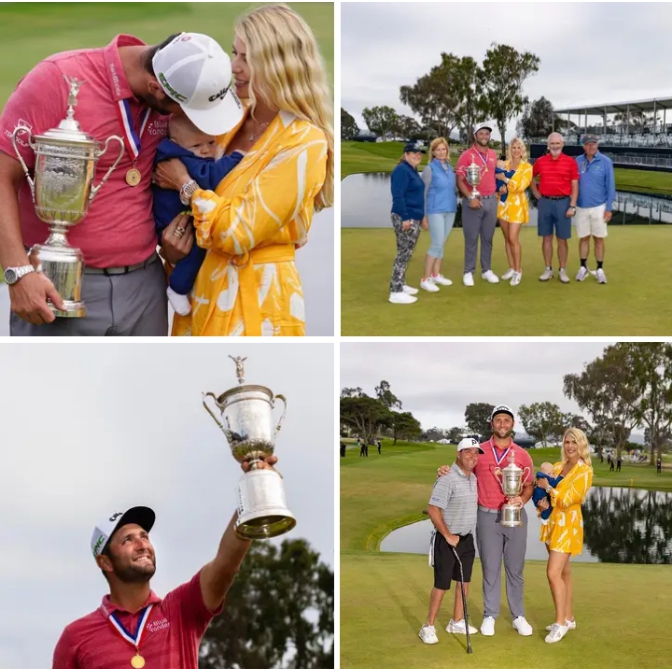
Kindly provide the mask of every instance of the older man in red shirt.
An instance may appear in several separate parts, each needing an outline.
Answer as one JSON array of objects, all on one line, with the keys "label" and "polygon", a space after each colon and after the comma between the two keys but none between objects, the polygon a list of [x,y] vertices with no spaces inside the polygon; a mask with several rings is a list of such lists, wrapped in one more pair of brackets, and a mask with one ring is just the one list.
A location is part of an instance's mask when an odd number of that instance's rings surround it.
[{"label": "older man in red shirt", "polygon": [[[575,215],[578,196],[578,185],[579,175],[576,161],[562,152],[564,141],[560,133],[550,133],[547,144],[549,153],[536,160],[533,169],[533,179],[531,183],[531,189],[538,202],[538,236],[543,237],[542,248],[546,268],[540,277],[540,281],[547,281],[554,277],[552,266],[553,242],[554,233],[557,239],[557,249],[559,265],[558,279],[563,283],[569,283],[566,268],[568,253],[568,245],[567,240],[571,238],[571,219]],[[539,177],[538,186],[535,180]]]}]

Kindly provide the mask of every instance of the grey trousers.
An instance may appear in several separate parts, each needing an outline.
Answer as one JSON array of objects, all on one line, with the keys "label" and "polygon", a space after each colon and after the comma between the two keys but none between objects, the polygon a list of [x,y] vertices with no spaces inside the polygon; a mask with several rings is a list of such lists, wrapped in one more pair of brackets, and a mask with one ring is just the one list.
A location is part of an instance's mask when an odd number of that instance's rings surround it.
[{"label": "grey trousers", "polygon": [[10,336],[168,336],[167,281],[161,261],[157,260],[145,268],[119,275],[84,274],[82,285],[82,297],[88,314],[82,318],[56,318],[52,323],[41,325],[32,325],[12,313],[10,317]]},{"label": "grey trousers", "polygon": [[484,616],[497,618],[500,609],[501,589],[501,564],[504,559],[507,599],[512,618],[524,616],[523,595],[523,573],[527,540],[527,513],[522,508],[521,517],[523,523],[522,527],[503,527],[500,522],[500,514],[489,513],[479,509],[477,513],[477,543],[483,571],[483,588]]},{"label": "grey trousers", "polygon": [[481,242],[481,250],[480,257],[482,273],[491,269],[491,265],[493,241],[497,220],[497,211],[498,197],[480,200],[482,205],[479,209],[474,210],[470,208],[467,198],[462,198],[462,224],[465,240],[464,273],[475,273],[476,265],[479,235]]}]

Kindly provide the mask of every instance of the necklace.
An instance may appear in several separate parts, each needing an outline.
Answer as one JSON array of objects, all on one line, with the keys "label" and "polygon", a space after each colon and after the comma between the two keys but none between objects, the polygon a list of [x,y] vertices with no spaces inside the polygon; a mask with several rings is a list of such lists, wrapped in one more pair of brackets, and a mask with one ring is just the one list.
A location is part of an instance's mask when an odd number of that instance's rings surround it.
[{"label": "necklace", "polygon": [[258,128],[254,134],[249,135],[248,140],[251,141],[255,141],[262,133],[263,135],[263,130],[270,124],[269,120],[268,122],[262,123],[258,125]]}]

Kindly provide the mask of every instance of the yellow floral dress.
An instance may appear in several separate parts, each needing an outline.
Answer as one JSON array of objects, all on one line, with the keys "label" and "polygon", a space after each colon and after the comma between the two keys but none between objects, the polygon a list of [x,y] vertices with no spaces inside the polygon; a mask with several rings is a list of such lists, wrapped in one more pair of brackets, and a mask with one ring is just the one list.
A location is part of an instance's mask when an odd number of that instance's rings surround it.
[{"label": "yellow floral dress", "polygon": [[[305,315],[302,285],[294,260],[296,248],[305,244],[314,212],[314,200],[326,179],[327,141],[322,129],[287,112],[280,112],[238,166],[224,178],[215,191],[196,190],[191,201],[197,242],[207,253],[191,294],[192,312],[186,316],[174,315],[172,336],[305,336]],[[224,150],[244,120],[237,127],[217,140]]]},{"label": "yellow floral dress", "polygon": [[[526,224],[529,222],[529,203],[526,191],[530,184],[532,179],[533,173],[532,165],[527,162],[521,162],[507,185],[508,193],[506,201],[498,203],[497,218],[511,223]],[[506,161],[506,171],[510,171],[509,161]],[[503,184],[500,180],[499,185]]]},{"label": "yellow floral dress", "polygon": [[[569,553],[573,556],[581,554],[583,546],[583,522],[581,506],[593,482],[593,468],[582,460],[578,462],[555,488],[549,488],[553,508],[547,524],[543,525],[541,529],[540,540],[548,544],[550,549],[558,552]],[[560,461],[554,465],[554,473],[556,477],[561,473],[563,466]]]}]

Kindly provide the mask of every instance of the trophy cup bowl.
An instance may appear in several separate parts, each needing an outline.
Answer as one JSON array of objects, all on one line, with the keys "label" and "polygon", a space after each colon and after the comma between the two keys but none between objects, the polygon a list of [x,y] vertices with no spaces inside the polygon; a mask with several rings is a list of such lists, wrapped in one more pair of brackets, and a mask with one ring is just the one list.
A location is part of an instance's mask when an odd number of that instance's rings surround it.
[{"label": "trophy cup bowl", "polygon": [[472,163],[465,169],[465,177],[467,182],[472,188],[472,192],[469,199],[476,199],[481,197],[481,194],[478,192],[477,187],[480,183],[482,178],[482,171],[480,166],[475,163],[472,155]]},{"label": "trophy cup bowl", "polygon": [[511,499],[521,495],[523,487],[523,480],[529,471],[528,466],[523,469],[515,465],[513,453],[511,453],[510,460],[510,464],[502,470],[498,467],[495,468],[495,476],[499,479],[503,494],[508,498],[508,502],[502,507],[501,524],[507,527],[517,527],[522,525],[521,514],[521,508],[511,504]]},{"label": "trophy cup bowl", "polygon": [[[37,216],[50,227],[49,238],[42,244],[33,245],[29,253],[29,260],[36,270],[44,273],[52,282],[64,302],[64,310],[59,310],[49,301],[49,306],[56,317],[83,317],[86,313],[81,294],[84,259],[81,251],[70,246],[67,241],[67,232],[87,215],[89,205],[99,190],[107,180],[123,156],[124,146],[122,138],[117,136],[109,136],[102,151],[99,142],[81,130],[73,115],[77,92],[82,82],[65,78],[70,86],[69,106],[66,118],[57,127],[34,137],[30,129],[23,125],[16,126],[12,134],[12,143],[30,186]],[[112,140],[120,143],[120,153],[99,184],[94,186],[93,181],[98,160],[105,154]],[[27,134],[29,147],[36,153],[36,159],[33,179],[17,145],[17,137],[23,133]]]},{"label": "trophy cup bowl", "polygon": [[[297,524],[294,516],[287,507],[282,479],[279,473],[270,469],[259,469],[256,464],[274,453],[276,436],[281,427],[286,411],[286,398],[282,395],[276,395],[263,385],[241,384],[218,396],[210,392],[203,394],[203,405],[226,436],[235,460],[240,463],[250,462],[250,471],[244,473],[237,486],[238,514],[235,529],[238,536],[245,539],[265,539],[281,535],[291,530]],[[272,413],[277,399],[282,401],[284,408],[279,420],[275,426]],[[219,420],[206,401],[208,397],[212,398],[223,419]],[[239,381],[243,378],[240,372]]]}]

